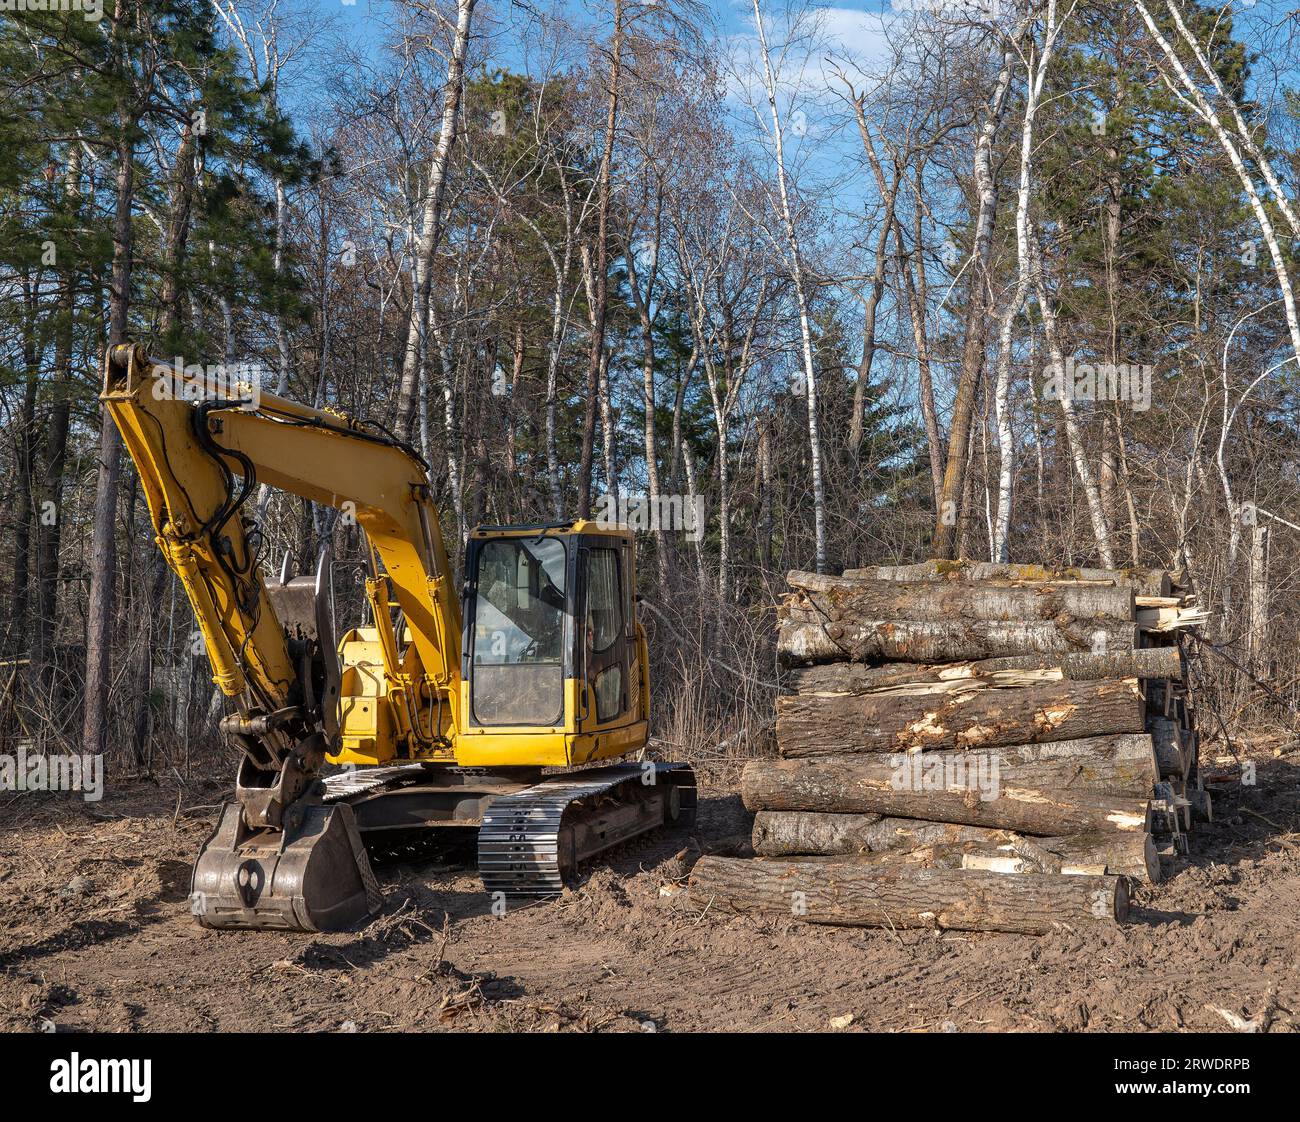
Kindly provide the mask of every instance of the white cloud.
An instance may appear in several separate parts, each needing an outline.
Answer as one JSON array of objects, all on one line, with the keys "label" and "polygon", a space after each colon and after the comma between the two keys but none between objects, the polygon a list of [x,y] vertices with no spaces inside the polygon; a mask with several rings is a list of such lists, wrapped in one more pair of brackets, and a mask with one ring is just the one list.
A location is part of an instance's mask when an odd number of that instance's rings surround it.
[{"label": "white cloud", "polygon": [[[787,105],[806,101],[821,103],[829,97],[829,88],[839,65],[868,76],[884,68],[891,54],[887,31],[896,14],[833,6],[807,8],[791,19],[781,12],[764,11],[764,27],[780,100]],[[731,61],[730,94],[734,99],[747,103],[764,100],[762,59],[751,6],[744,11],[737,2],[737,16],[744,29],[729,35],[725,47]]]}]

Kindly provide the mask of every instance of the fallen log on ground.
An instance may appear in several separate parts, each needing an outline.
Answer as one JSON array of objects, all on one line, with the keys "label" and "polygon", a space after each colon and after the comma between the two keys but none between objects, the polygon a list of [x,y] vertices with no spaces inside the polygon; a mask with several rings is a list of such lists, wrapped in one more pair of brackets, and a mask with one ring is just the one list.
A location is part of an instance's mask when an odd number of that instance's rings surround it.
[{"label": "fallen log on ground", "polygon": [[852,861],[801,861],[702,857],[690,877],[691,896],[702,905],[742,912],[759,912],[821,924],[901,928],[929,928],[1042,934],[1059,927],[1071,928],[1119,922],[1127,918],[1128,892],[1123,877],[1070,875],[1017,876],[972,869],[877,869]]},{"label": "fallen log on ground", "polygon": [[996,580],[1031,583],[1044,583],[1069,581],[1101,583],[1123,588],[1148,596],[1169,596],[1172,590],[1171,579],[1168,571],[1156,569],[1126,569],[1122,570],[958,561],[932,560],[915,564],[846,569],[844,578],[910,581],[926,580],[973,581]]},{"label": "fallen log on ground", "polygon": [[1015,787],[1002,780],[996,787],[937,789],[918,789],[911,774],[898,777],[887,761],[867,757],[792,760],[751,760],[744,768],[741,787],[743,803],[749,810],[804,810],[854,814],[863,813],[996,828],[1044,836],[1100,831],[1137,831],[1150,829],[1151,815],[1148,799],[1107,794],[1081,787],[1067,789]]},{"label": "fallen log on ground", "polygon": [[777,740],[782,756],[791,757],[898,751],[916,748],[984,748],[1143,731],[1143,703],[1133,679],[1086,682],[1049,682],[1013,689],[982,688],[966,694],[855,694],[782,696],[777,699]]},{"label": "fallen log on ground", "polygon": [[[880,816],[876,814],[850,814],[804,811],[759,810],[754,819],[752,847],[759,856],[774,857],[811,855],[873,857],[929,866],[957,857],[955,867],[962,867],[961,853],[988,859],[994,871],[1022,871],[1075,872],[1096,867],[1106,874],[1131,876],[1148,884],[1160,881],[1161,870],[1153,838],[1145,832],[1097,832],[1056,837],[1028,837],[1008,830]],[[1055,867],[1041,855],[1056,859]]]},{"label": "fallen log on ground", "polygon": [[924,685],[964,680],[985,680],[994,685],[1017,685],[1017,672],[1045,672],[1038,680],[1097,680],[1105,678],[1135,678],[1153,680],[1182,678],[1183,670],[1180,647],[1172,646],[1094,653],[1026,655],[933,665],[902,663],[874,666],[851,662],[822,663],[789,671],[788,682],[797,693],[864,693],[900,686]]}]

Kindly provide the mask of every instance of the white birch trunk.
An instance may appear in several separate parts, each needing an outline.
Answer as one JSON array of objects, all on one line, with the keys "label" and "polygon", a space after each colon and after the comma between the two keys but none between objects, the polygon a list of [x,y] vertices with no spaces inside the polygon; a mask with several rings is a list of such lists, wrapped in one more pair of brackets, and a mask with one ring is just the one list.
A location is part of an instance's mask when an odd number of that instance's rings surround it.
[{"label": "white birch trunk", "polygon": [[822,451],[818,420],[818,398],[810,319],[804,283],[800,242],[794,222],[785,162],[783,129],[776,99],[776,85],[759,0],[752,0],[763,65],[765,90],[771,119],[781,215],[789,256],[789,263],[800,327],[802,359],[808,414],[808,426],[814,509],[815,562],[817,571],[824,574],[828,566]]},{"label": "white birch trunk", "polygon": [[1028,238],[1028,213],[1032,181],[1033,128],[1044,81],[1060,28],[1056,21],[1056,0],[1048,0],[1043,48],[1035,63],[1031,44],[1020,151],[1020,174],[1016,215],[1017,279],[1013,297],[1003,312],[999,333],[999,348],[994,401],[999,452],[999,470],[997,507],[992,534],[991,561],[1007,562],[1014,468],[1014,449],[1009,398],[1011,371],[1012,328],[1023,307],[1027,294],[1030,270]]}]

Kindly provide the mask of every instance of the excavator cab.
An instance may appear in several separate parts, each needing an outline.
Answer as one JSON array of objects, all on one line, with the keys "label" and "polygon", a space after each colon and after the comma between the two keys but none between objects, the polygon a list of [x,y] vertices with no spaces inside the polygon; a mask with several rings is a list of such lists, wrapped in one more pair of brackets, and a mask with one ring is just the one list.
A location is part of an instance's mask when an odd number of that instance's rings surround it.
[{"label": "excavator cab", "polygon": [[468,766],[567,766],[622,755],[645,744],[648,727],[645,638],[636,616],[634,543],[630,529],[582,522],[536,526],[483,526],[471,533],[467,550],[463,599],[463,728],[457,744],[457,763]]}]

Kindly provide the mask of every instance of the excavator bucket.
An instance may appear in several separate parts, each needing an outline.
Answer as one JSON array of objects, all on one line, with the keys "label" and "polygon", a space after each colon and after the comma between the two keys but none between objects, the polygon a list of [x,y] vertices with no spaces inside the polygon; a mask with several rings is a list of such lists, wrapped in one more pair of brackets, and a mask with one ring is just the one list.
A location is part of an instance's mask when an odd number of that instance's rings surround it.
[{"label": "excavator bucket", "polygon": [[201,851],[192,875],[191,909],[202,926],[213,928],[273,929],[321,932],[345,930],[380,909],[383,901],[349,805],[312,805],[304,807],[297,825],[283,830],[250,830],[244,823],[239,803],[226,803],[216,829]]}]

